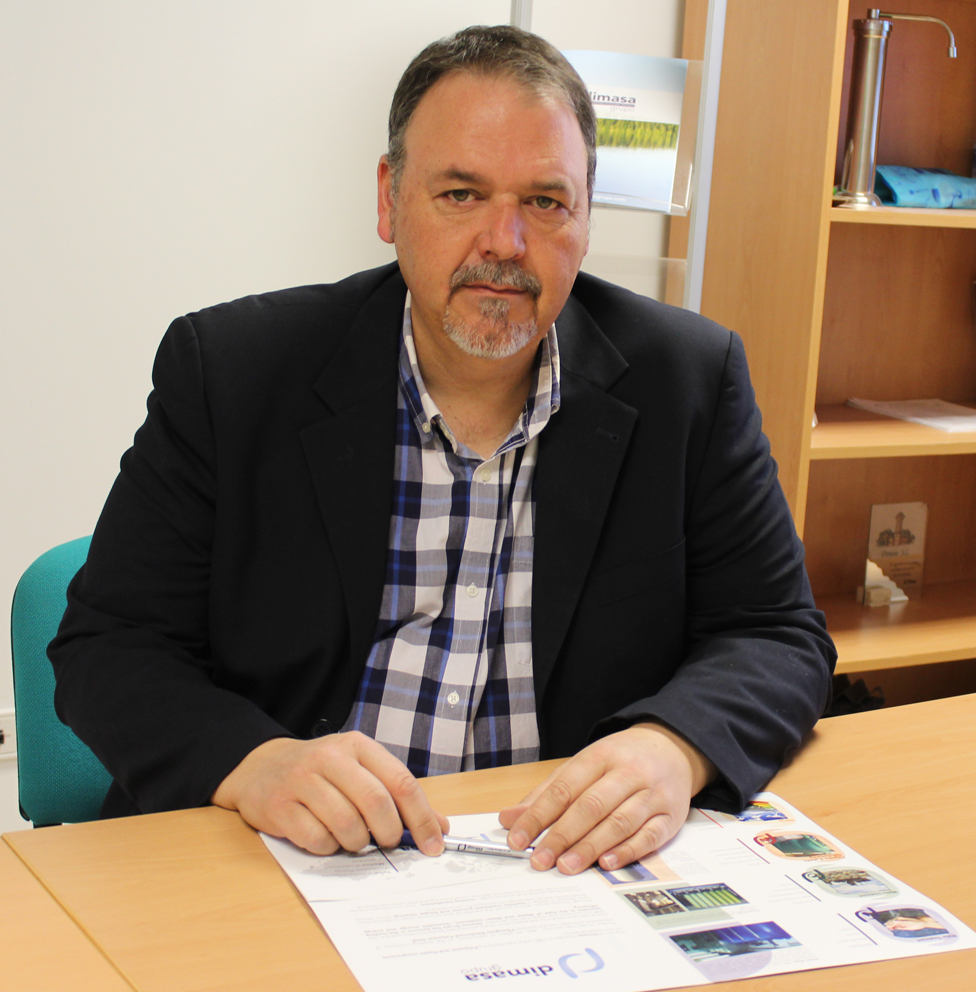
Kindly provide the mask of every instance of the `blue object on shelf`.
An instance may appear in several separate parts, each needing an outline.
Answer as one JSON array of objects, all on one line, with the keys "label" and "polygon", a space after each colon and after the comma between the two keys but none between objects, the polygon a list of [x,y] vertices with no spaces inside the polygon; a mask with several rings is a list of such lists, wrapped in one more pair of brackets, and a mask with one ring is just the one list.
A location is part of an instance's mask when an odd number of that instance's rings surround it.
[{"label": "blue object on shelf", "polygon": [[903,207],[975,209],[976,205],[976,179],[960,176],[942,169],[920,169],[904,166],[877,165],[875,191],[884,204]]}]

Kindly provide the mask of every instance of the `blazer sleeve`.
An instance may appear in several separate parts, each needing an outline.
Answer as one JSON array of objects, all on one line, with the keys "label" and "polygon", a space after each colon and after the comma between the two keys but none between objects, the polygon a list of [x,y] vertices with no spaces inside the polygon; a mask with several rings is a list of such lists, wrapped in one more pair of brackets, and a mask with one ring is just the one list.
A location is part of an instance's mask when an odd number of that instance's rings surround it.
[{"label": "blazer sleeve", "polygon": [[737,811],[764,786],[798,748],[829,702],[831,673],[837,656],[820,612],[815,608],[804,565],[804,551],[782,492],[754,398],[741,339],[729,331],[729,345],[712,416],[700,454],[692,460],[686,481],[685,540],[685,656],[671,678],[655,696],[637,701],[598,727],[596,736],[647,718],[660,720],[682,733],[718,767],[719,779],[695,798],[695,805]]},{"label": "blazer sleeve", "polygon": [[143,812],[205,805],[221,780],[256,746],[272,737],[293,735],[243,696],[215,685],[209,647],[208,592],[215,519],[216,454],[199,341],[192,320],[181,317],[170,326],[156,357],[147,418],[121,462],[121,468],[94,533],[87,562],[69,586],[67,611],[49,653],[57,678],[55,705],[59,716],[95,752],[135,808]]}]

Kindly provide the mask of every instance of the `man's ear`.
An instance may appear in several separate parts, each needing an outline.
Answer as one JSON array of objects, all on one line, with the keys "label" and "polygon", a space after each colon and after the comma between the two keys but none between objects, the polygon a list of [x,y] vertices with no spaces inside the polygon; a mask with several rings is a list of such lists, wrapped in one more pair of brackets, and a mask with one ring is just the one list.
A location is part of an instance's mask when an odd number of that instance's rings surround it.
[{"label": "man's ear", "polygon": [[378,216],[377,232],[383,241],[392,244],[394,243],[394,219],[395,205],[392,193],[392,173],[387,156],[383,155],[380,159],[377,170]]}]

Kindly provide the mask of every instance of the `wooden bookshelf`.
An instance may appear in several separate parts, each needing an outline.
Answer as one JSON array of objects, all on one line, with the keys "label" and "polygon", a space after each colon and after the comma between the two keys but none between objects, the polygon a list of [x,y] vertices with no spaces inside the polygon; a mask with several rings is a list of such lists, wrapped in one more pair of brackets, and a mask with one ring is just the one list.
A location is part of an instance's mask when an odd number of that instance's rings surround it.
[{"label": "wooden bookshelf", "polygon": [[[882,208],[854,209],[831,205],[843,152],[853,45],[852,20],[867,16],[865,0],[801,0],[772,6],[767,0],[738,0],[728,5],[703,294],[702,313],[740,332],[784,489],[806,547],[811,583],[840,651],[839,672],[916,668],[921,685],[926,664],[976,658],[976,451],[976,432],[951,434],[845,407],[849,397],[888,400],[936,397],[976,408],[976,349],[972,289],[976,276],[976,211]],[[976,4],[967,0],[914,0],[911,11],[945,19],[956,35],[959,58],[949,61],[941,27],[896,21],[890,34],[878,158],[879,163],[942,168],[969,176],[976,135]],[[871,504],[921,500],[929,506],[923,598],[901,606],[872,608],[855,603],[855,587],[863,581]]]}]

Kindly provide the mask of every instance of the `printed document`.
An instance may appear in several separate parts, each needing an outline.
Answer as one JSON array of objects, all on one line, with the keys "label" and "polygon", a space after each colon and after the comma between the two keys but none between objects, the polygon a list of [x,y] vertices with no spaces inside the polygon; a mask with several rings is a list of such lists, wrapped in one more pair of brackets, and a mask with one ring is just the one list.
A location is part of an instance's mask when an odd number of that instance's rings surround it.
[{"label": "printed document", "polygon": [[[600,992],[634,992],[685,987],[735,979],[976,947],[976,934],[946,910],[866,860],[773,793],[759,793],[740,816],[694,810],[677,836],[652,856],[611,873],[594,868],[575,877],[533,870],[526,860],[447,852],[437,859],[404,849],[316,857],[278,839],[263,839],[315,913],[365,992],[452,990],[499,979],[545,977],[544,989],[600,988]],[[506,834],[493,814],[452,817],[451,835],[504,841]]]}]

